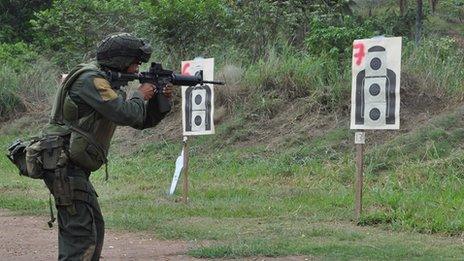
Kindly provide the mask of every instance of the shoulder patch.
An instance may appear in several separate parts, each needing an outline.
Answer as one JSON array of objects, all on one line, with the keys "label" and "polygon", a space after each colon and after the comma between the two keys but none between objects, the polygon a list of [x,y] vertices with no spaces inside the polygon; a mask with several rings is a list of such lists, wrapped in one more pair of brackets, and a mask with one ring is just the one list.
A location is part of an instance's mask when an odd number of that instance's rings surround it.
[{"label": "shoulder patch", "polygon": [[94,78],[93,82],[100,95],[102,99],[102,100],[107,101],[116,99],[118,96],[116,92],[112,89],[109,83],[106,79],[100,78]]}]

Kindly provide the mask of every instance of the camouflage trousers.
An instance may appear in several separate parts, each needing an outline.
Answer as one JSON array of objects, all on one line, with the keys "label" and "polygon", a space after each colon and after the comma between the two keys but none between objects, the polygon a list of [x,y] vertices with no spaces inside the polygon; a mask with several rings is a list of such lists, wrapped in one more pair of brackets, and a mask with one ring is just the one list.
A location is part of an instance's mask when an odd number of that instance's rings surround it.
[{"label": "camouflage trousers", "polygon": [[[88,178],[89,174],[76,167],[70,166],[67,169],[67,175],[70,180],[73,193],[71,206],[56,206],[58,212],[57,216],[58,220],[58,237],[59,251],[58,260],[99,260],[103,246],[104,236],[104,222],[100,207],[97,198],[98,197],[93,187]],[[51,174],[44,179],[48,187],[53,191],[53,185]]]}]

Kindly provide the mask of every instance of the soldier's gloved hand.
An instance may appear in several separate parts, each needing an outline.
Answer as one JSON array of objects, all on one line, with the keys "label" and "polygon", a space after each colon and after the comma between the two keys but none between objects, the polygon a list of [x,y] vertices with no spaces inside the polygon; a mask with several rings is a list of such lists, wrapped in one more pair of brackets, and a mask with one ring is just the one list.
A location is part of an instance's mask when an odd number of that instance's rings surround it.
[{"label": "soldier's gloved hand", "polygon": [[172,97],[173,93],[173,85],[172,83],[168,83],[163,89],[163,93],[166,97],[170,99]]},{"label": "soldier's gloved hand", "polygon": [[144,83],[140,85],[138,89],[142,94],[144,98],[144,100],[148,100],[152,98],[156,93],[157,89],[156,89],[155,85],[154,85],[150,83]]}]

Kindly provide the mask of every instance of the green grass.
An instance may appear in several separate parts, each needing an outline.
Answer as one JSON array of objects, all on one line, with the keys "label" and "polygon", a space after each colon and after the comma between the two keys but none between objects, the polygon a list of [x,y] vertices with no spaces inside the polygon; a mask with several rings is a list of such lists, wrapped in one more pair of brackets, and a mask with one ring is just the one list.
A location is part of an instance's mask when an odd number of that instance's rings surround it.
[{"label": "green grass", "polygon": [[[462,111],[441,117],[412,133],[401,135],[386,143],[367,148],[364,199],[364,214],[359,227],[352,223],[353,211],[354,152],[351,143],[354,134],[342,126],[312,140],[276,148],[256,147],[230,149],[213,145],[228,131],[228,127],[219,127],[217,137],[200,137],[192,140],[190,154],[190,201],[187,205],[177,202],[180,191],[172,198],[166,195],[174,169],[174,162],[180,150],[180,143],[155,143],[146,145],[129,157],[111,155],[109,181],[105,183],[103,171],[94,173],[92,179],[100,196],[100,201],[108,228],[135,231],[147,231],[165,239],[180,239],[203,243],[188,254],[198,257],[228,257],[304,255],[334,259],[437,259],[463,257],[464,251],[456,236],[464,231],[462,158],[464,153],[461,142],[463,135]],[[6,158],[1,158],[0,207],[19,211],[25,214],[47,214],[47,193],[40,181],[19,177]],[[5,147],[13,137],[6,134],[0,138],[0,146]]]}]

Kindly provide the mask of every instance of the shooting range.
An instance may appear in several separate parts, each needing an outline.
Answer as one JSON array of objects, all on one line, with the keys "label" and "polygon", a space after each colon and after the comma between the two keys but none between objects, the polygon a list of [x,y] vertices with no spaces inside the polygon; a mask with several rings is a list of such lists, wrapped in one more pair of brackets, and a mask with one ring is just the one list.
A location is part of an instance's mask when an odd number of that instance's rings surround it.
[{"label": "shooting range", "polygon": [[97,260],[372,260],[464,260],[464,0],[293,0],[289,1],[133,0],[2,0],[0,18],[0,155],[0,261]]},{"label": "shooting range", "polygon": [[362,210],[363,167],[364,161],[364,155],[365,133],[363,130],[369,129],[378,130],[383,130],[399,129],[400,121],[400,86],[402,37],[389,38],[381,37],[376,38],[357,40],[353,41],[352,73],[351,128],[359,131],[355,133],[356,159],[356,164],[357,168],[355,192],[355,220],[359,220]]},{"label": "shooting range", "polygon": [[[176,169],[169,194],[173,194],[181,172],[179,169],[182,165],[183,181],[183,202],[187,204],[188,198],[188,191],[189,187],[188,178],[188,164],[189,160],[188,145],[188,136],[209,135],[214,133],[214,123],[213,119],[214,111],[214,84],[199,84],[195,86],[182,86],[182,107],[183,143],[183,149],[181,155],[176,162]],[[205,81],[214,81],[214,58],[205,59],[201,58],[196,59],[187,61],[182,61],[181,66],[182,75],[188,75],[193,76],[198,74],[202,74]]]}]

